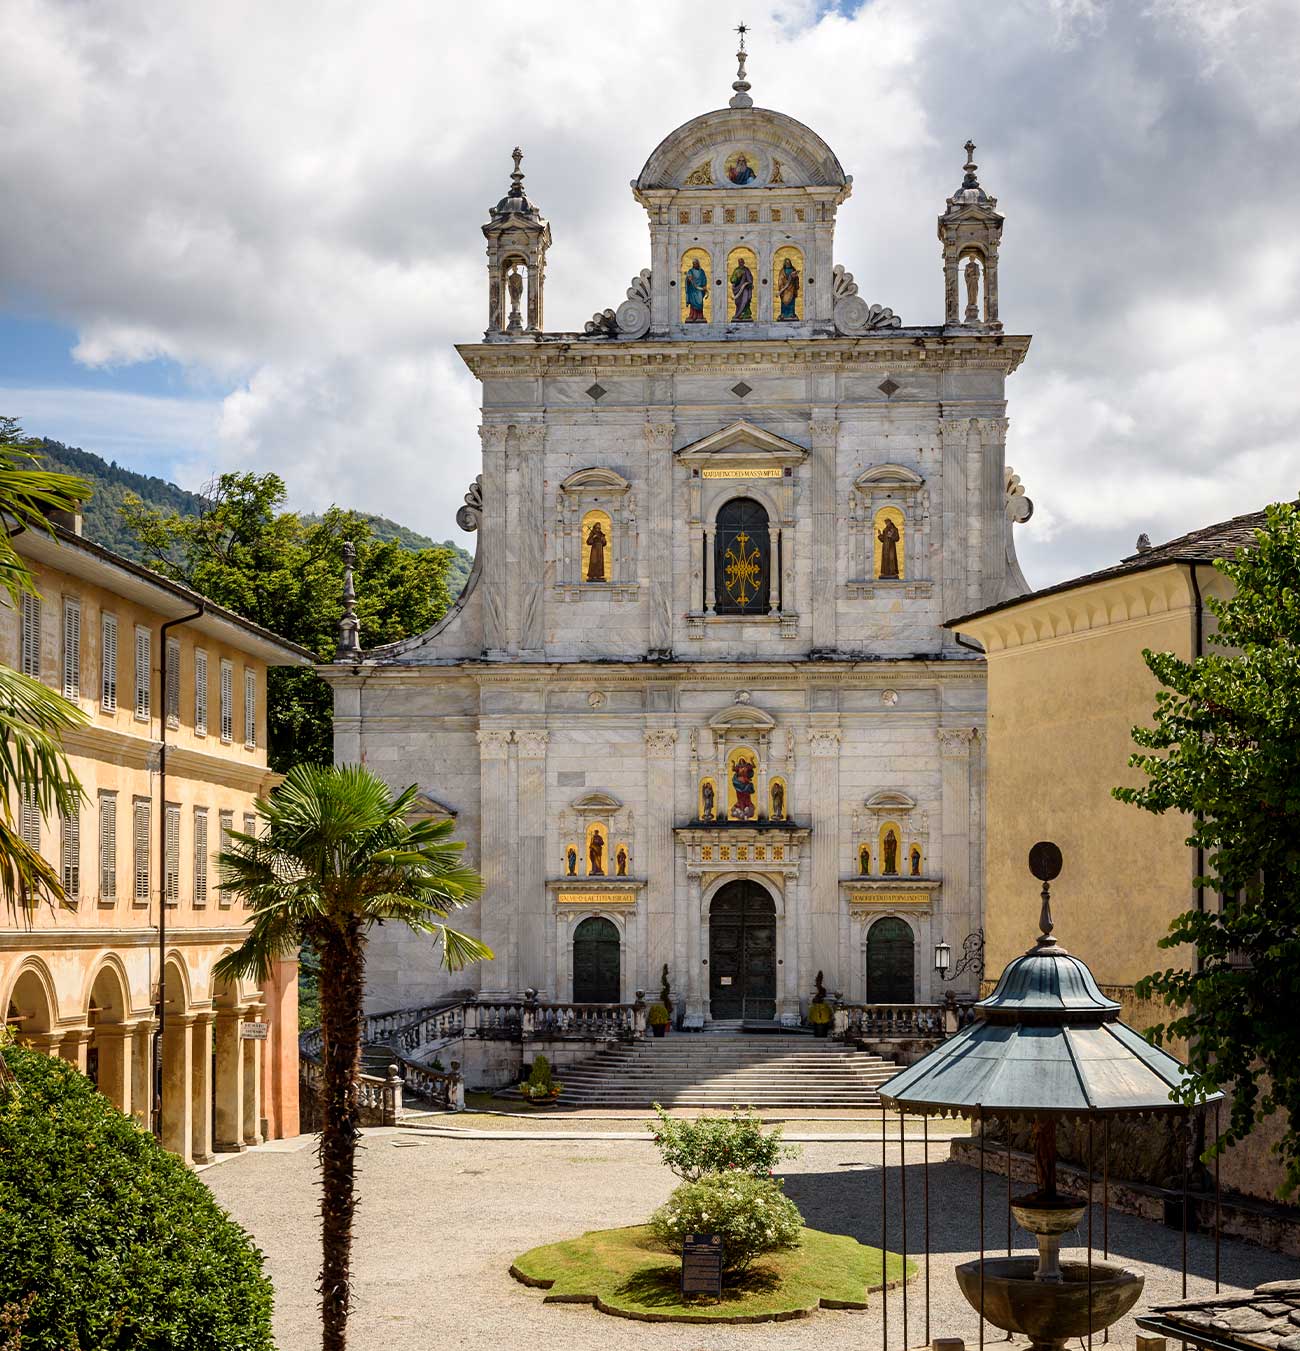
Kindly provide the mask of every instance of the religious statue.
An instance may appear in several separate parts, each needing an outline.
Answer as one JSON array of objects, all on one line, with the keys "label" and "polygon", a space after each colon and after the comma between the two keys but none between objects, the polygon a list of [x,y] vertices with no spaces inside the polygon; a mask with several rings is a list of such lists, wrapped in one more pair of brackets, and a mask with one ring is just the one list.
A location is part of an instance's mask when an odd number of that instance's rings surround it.
[{"label": "religious statue", "polygon": [[914,877],[919,877],[921,868],[921,850],[914,845],[911,851],[911,875]]},{"label": "religious statue", "polygon": [[973,323],[978,321],[978,298],[980,275],[980,266],[973,256],[968,259],[964,271],[964,276],[967,292],[967,303],[964,318],[966,323]]},{"label": "religious statue", "polygon": [[738,259],[729,279],[734,307],[733,322],[753,322],[752,305],[754,282],[754,275],[743,256]]},{"label": "religious statue", "polygon": [[576,876],[578,857],[576,848],[571,845],[568,847],[566,855],[567,871],[569,876]]},{"label": "religious statue", "polygon": [[772,784],[771,791],[772,818],[776,820],[785,820],[785,792],[784,785],[778,780]]},{"label": "religious statue", "polygon": [[882,873],[895,876],[898,872],[898,838],[893,829],[887,830],[883,841],[883,862]]},{"label": "religious statue", "polygon": [[734,763],[732,769],[732,787],[736,794],[736,801],[730,812],[731,819],[745,821],[753,819],[755,815],[755,807],[753,803],[755,764],[741,756]]},{"label": "religious statue", "polygon": [[692,257],[683,278],[683,282],[687,312],[685,323],[706,323],[704,307],[708,291],[708,276],[698,257]]},{"label": "religious statue", "polygon": [[791,258],[786,256],[777,277],[777,292],[780,304],[779,321],[793,321],[798,319],[797,306],[800,284],[800,276]]},{"label": "religious statue", "polygon": [[884,529],[878,532],[877,537],[881,544],[879,577],[883,579],[898,579],[900,575],[898,549],[901,533],[893,519],[886,519]]},{"label": "religious statue", "polygon": [[605,876],[603,863],[604,841],[599,829],[592,832],[588,848],[589,856],[589,876]]},{"label": "religious statue", "polygon": [[523,326],[520,311],[520,303],[523,291],[523,279],[516,264],[512,264],[506,279],[510,303],[510,313],[508,319],[508,329],[518,330]]},{"label": "religious statue", "polygon": [[585,541],[589,549],[588,564],[586,582],[606,582],[605,552],[608,540],[598,520],[592,524]]},{"label": "religious statue", "polygon": [[732,162],[727,165],[727,175],[731,182],[738,185],[746,185],[755,179],[756,174],[753,168],[749,165],[746,155],[742,152],[737,154]]},{"label": "religious statue", "polygon": [[708,821],[715,819],[715,794],[713,784],[706,780],[702,786],[702,800],[703,806],[702,819]]},{"label": "religious statue", "polygon": [[616,854],[616,875],[624,878],[627,874],[628,855],[625,846],[620,846]]},{"label": "religious statue", "polygon": [[864,844],[860,847],[859,856],[859,869],[861,877],[869,875],[870,869],[870,855],[868,846]]}]

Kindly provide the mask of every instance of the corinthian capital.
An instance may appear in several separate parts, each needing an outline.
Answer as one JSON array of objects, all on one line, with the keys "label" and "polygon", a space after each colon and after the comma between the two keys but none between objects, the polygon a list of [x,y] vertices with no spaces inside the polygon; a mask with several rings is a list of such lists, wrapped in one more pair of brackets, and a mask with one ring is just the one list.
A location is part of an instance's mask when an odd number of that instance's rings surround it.
[{"label": "corinthian capital", "polygon": [[809,424],[809,434],[813,444],[834,444],[838,431],[838,422],[833,419],[814,419]]},{"label": "corinthian capital", "polygon": [[946,758],[958,758],[967,756],[976,734],[976,729],[967,727],[960,728],[940,728],[937,733],[942,756]]},{"label": "corinthian capital", "polygon": [[536,759],[544,759],[546,755],[546,749],[549,738],[549,732],[537,729],[515,731],[515,741],[519,748],[518,752],[521,758]]},{"label": "corinthian capital", "polygon": [[648,449],[671,449],[675,428],[673,423],[645,423],[643,427],[643,436]]},{"label": "corinthian capital", "polygon": [[814,728],[809,731],[809,740],[811,752],[814,756],[832,756],[838,754],[841,736],[841,731],[837,728]]},{"label": "corinthian capital", "polygon": [[478,730],[477,737],[480,747],[481,758],[505,758],[508,753],[508,749],[513,733],[508,730]]},{"label": "corinthian capital", "polygon": [[647,755],[652,758],[666,758],[673,756],[677,737],[676,729],[669,728],[653,728],[646,730],[644,735]]},{"label": "corinthian capital", "polygon": [[509,429],[507,425],[493,423],[480,426],[479,430],[483,451],[504,450]]},{"label": "corinthian capital", "polygon": [[1005,444],[1009,421],[1006,417],[975,418],[975,424],[982,441],[986,444]]},{"label": "corinthian capital", "polygon": [[539,451],[543,448],[546,434],[546,427],[542,425],[530,425],[517,425],[516,432],[519,446],[524,450],[530,452]]}]

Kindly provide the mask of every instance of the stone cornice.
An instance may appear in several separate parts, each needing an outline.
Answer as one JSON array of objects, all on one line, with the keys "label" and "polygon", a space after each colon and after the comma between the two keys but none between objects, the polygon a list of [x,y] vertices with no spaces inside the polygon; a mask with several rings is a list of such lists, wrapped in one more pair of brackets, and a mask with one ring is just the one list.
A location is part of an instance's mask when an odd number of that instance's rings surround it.
[{"label": "stone cornice", "polygon": [[593,344],[557,336],[522,342],[457,344],[457,350],[472,373],[482,380],[498,377],[518,379],[522,371],[534,376],[578,376],[650,370],[656,374],[711,373],[717,369],[731,375],[746,367],[779,369],[783,372],[885,366],[894,372],[920,365],[940,369],[979,367],[1011,374],[1024,360],[1031,338],[997,333],[945,334],[937,330],[894,330],[859,338],[826,338],[781,341],[763,340],[643,340],[615,345]]},{"label": "stone cornice", "polygon": [[[133,928],[98,928],[7,930],[0,933],[0,951],[22,951],[36,953],[49,949],[113,949],[151,947],[156,946],[158,939],[157,926]],[[241,944],[247,935],[246,926],[215,928],[188,928],[178,926],[173,915],[169,912],[167,939],[169,946],[183,947],[198,944]]]},{"label": "stone cornice", "polygon": [[[256,793],[268,790],[279,778],[265,764],[240,758],[247,755],[242,746],[231,743],[230,754],[167,743],[167,767],[169,773]],[[62,735],[63,749],[71,755],[110,760],[116,764],[139,769],[148,768],[160,744],[157,739],[92,723],[85,726],[70,729]]]}]

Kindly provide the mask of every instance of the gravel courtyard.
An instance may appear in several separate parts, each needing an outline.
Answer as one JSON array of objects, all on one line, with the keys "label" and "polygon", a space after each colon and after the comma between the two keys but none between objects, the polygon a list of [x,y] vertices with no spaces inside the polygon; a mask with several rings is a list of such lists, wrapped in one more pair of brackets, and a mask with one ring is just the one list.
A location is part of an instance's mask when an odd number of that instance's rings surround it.
[{"label": "gravel courtyard", "polygon": [[[543,1348],[559,1351],[623,1351],[624,1347],[700,1351],[741,1346],[757,1351],[812,1351],[846,1339],[866,1348],[882,1346],[879,1304],[865,1313],[821,1311],[809,1320],[745,1327],[654,1325],[608,1317],[586,1307],[543,1305],[542,1292],[521,1287],[508,1274],[509,1261],[522,1250],[590,1229],[639,1223],[667,1196],[674,1182],[648,1141],[616,1139],[466,1139],[392,1130],[367,1132],[360,1161],[360,1202],[354,1257],[356,1304],[348,1340],[355,1351],[433,1351],[462,1347],[485,1351]],[[275,1331],[280,1351],[312,1351],[320,1345],[314,1284],[319,1260],[314,1142],[305,1140],[229,1158],[201,1174],[216,1196],[265,1250],[276,1293]],[[812,1226],[879,1243],[880,1144],[828,1139],[803,1145],[803,1156],[785,1167],[786,1189]],[[978,1247],[977,1174],[947,1162],[948,1142],[931,1140],[932,1335],[965,1336],[969,1347],[977,1344],[979,1322],[956,1288],[951,1268]],[[1180,1297],[1180,1233],[1124,1216],[1111,1215],[1111,1255],[1147,1274],[1142,1306]],[[1224,1241],[1222,1267],[1225,1287],[1250,1288],[1261,1281],[1296,1277],[1297,1262],[1249,1245]],[[908,1145],[909,1252],[919,1249],[922,1235],[921,1146]],[[1212,1291],[1213,1241],[1192,1236],[1188,1295]],[[1005,1183],[991,1174],[985,1183],[989,1248],[1005,1243]],[[890,1248],[899,1247],[898,1145],[890,1140]],[[921,1278],[909,1286],[910,1344],[925,1341]],[[889,1346],[901,1348],[901,1295],[890,1300]],[[1132,1347],[1135,1327],[1129,1319],[1112,1330],[1112,1342]],[[1016,1249],[1029,1249],[1029,1239],[1021,1232]],[[989,1342],[1003,1335],[990,1327]]]}]

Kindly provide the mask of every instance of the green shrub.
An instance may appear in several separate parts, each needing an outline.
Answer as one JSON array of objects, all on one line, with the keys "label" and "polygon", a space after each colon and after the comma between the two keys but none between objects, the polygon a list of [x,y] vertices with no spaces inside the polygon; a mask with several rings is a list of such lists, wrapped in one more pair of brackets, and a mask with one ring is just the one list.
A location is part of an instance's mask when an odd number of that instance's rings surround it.
[{"label": "green shrub", "polygon": [[799,1156],[799,1147],[783,1145],[780,1126],[766,1133],[755,1113],[734,1108],[730,1116],[703,1116],[693,1121],[674,1119],[656,1102],[657,1121],[646,1123],[664,1163],[672,1172],[687,1182],[692,1182],[707,1174],[735,1171],[769,1178],[779,1161]]},{"label": "green shrub", "polygon": [[201,1181],[94,1090],[89,1080],[65,1062],[8,1045],[2,1053],[18,1082],[7,1091],[0,1089],[0,1307],[30,1304],[6,1343],[30,1351],[98,1351],[102,1348],[183,1348],[187,1351],[271,1351],[272,1288],[262,1269],[262,1253],[218,1205]]},{"label": "green shrub", "polygon": [[673,1006],[671,996],[668,965],[665,963],[662,968],[661,985],[659,1000],[671,1017]]},{"label": "green shrub", "polygon": [[650,1006],[648,1014],[648,1021],[650,1026],[667,1026],[670,1021],[670,1010],[661,1002],[657,1002]]},{"label": "green shrub", "polygon": [[757,1256],[770,1252],[799,1246],[803,1218],[795,1205],[781,1191],[780,1184],[770,1179],[734,1172],[707,1175],[697,1181],[682,1183],[652,1216],[649,1223],[656,1240],[671,1251],[679,1250],[685,1235],[692,1233],[710,1233],[722,1237],[724,1273],[737,1274],[744,1272]]},{"label": "green shrub", "polygon": [[553,1078],[549,1061],[544,1055],[538,1054],[534,1059],[528,1079],[519,1084],[519,1090],[524,1097],[530,1099],[548,1099],[559,1095],[563,1090],[563,1084]]},{"label": "green shrub", "polygon": [[808,1019],[809,1023],[813,1025],[829,1024],[833,1017],[833,1011],[829,1003],[815,999],[809,1006]]}]

